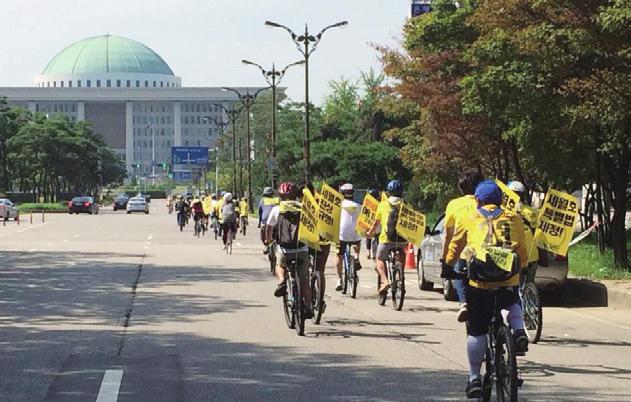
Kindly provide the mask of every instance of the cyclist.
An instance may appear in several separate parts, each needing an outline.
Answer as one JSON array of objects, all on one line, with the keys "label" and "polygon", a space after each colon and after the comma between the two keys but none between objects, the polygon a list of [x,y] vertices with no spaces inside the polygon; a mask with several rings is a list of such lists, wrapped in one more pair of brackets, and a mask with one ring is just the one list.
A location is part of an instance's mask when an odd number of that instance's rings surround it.
[{"label": "cyclist", "polygon": [[240,203],[239,202],[240,218],[240,224],[245,227],[246,227],[248,223],[249,209],[249,205],[248,200],[246,197],[242,197]]},{"label": "cyclist", "polygon": [[[342,207],[340,219],[340,231],[339,238],[340,242],[336,258],[336,262],[338,277],[338,282],[336,286],[336,290],[342,290],[343,253],[348,245],[355,256],[354,267],[355,271],[361,270],[361,265],[359,261],[360,248],[361,244],[361,238],[356,229],[357,221],[361,212],[361,206],[353,200],[354,194],[354,186],[350,183],[346,183],[339,188],[344,198],[342,202]],[[324,282],[322,290],[324,293]]]},{"label": "cyclist", "polygon": [[179,227],[180,223],[181,222],[186,222],[187,217],[189,209],[189,206],[185,199],[180,195],[179,195],[176,202],[175,209],[177,213],[177,222]]},{"label": "cyclist", "polygon": [[398,180],[392,180],[387,184],[386,191],[388,199],[381,202],[377,209],[375,220],[368,232],[367,236],[372,238],[380,224],[381,226],[381,231],[378,239],[379,243],[377,249],[377,271],[381,278],[382,285],[378,291],[379,294],[385,294],[391,287],[389,280],[386,273],[386,262],[392,250],[399,250],[398,256],[401,266],[405,266],[405,253],[402,251],[408,242],[399,242],[388,237],[388,226],[392,226],[390,232],[396,225],[396,221],[390,221],[395,217],[393,212],[397,211],[403,201],[403,184]]},{"label": "cyclist", "polygon": [[190,209],[192,214],[195,225],[200,220],[202,225],[203,224],[204,214],[203,204],[201,200],[197,197],[192,200]]},{"label": "cyclist", "polygon": [[[521,269],[527,265],[528,256],[524,240],[524,228],[520,217],[506,212],[501,208],[502,192],[493,180],[485,180],[478,185],[475,191],[477,209],[470,215],[463,218],[457,226],[449,246],[446,262],[448,266],[454,266],[463,252],[472,257],[478,256],[486,260],[484,248],[488,245],[501,245],[510,247],[516,255],[516,262]],[[517,274],[502,282],[489,282],[469,280],[469,285],[466,289],[466,298],[468,306],[467,331],[467,353],[469,364],[469,379],[465,391],[468,398],[478,398],[482,396],[480,373],[481,367],[485,355],[487,330],[493,315],[493,294],[489,291],[495,289],[499,292],[497,296],[502,309],[508,311],[507,319],[514,332],[516,354],[523,355],[528,349],[528,339],[524,330],[523,312],[518,302],[518,292],[516,287],[519,283],[519,275]]]},{"label": "cyclist", "polygon": [[218,223],[217,199],[217,196],[214,192],[211,196],[211,209],[210,207],[211,227],[212,225],[214,231],[217,233],[219,232]]},{"label": "cyclist", "polygon": [[[376,238],[366,237],[366,247],[368,255],[368,260],[376,258],[376,251],[378,243],[378,239]],[[380,191],[376,189],[368,189],[368,194],[372,196],[375,200],[379,201],[381,196]]]},{"label": "cyclist", "polygon": [[274,190],[270,187],[264,187],[263,194],[261,200],[259,201],[258,208],[259,222],[260,234],[261,242],[265,245],[263,253],[268,255],[269,249],[266,245],[266,227],[268,218],[271,211],[274,207],[279,204],[279,199],[274,196]]},{"label": "cyclist", "polygon": [[535,278],[537,266],[539,259],[539,250],[534,241],[534,235],[536,228],[537,215],[537,210],[533,208],[526,202],[527,193],[525,185],[518,181],[510,181],[507,186],[512,190],[520,197],[520,201],[517,206],[517,211],[524,223],[525,229],[525,239],[528,252],[528,267],[524,270],[524,274],[528,282],[533,282]]},{"label": "cyclist", "polygon": [[[441,261],[445,261],[450,243],[456,228],[462,218],[469,215],[476,209],[477,205],[474,194],[478,184],[484,180],[483,176],[476,170],[471,170],[464,173],[458,182],[458,187],[463,196],[452,200],[447,204],[444,221],[444,228],[445,236]],[[452,269],[443,263],[443,272],[441,272],[441,277],[451,279],[457,294],[458,300],[461,304],[457,317],[458,322],[465,322],[467,318],[467,306],[466,301],[464,271],[466,267],[466,260],[460,258]]]},{"label": "cyclist", "polygon": [[222,191],[222,192],[219,193],[218,199],[216,205],[216,214],[219,226],[218,225],[219,231],[218,235],[223,237],[223,226],[222,211],[222,207],[224,203],[224,197],[226,193]]},{"label": "cyclist", "polygon": [[298,242],[298,228],[300,223],[301,209],[301,203],[297,201],[300,194],[295,184],[290,182],[284,182],[279,185],[278,192],[281,199],[280,203],[271,210],[266,223],[266,241],[271,244],[273,228],[276,228],[278,233],[277,257],[278,265],[276,269],[276,274],[279,282],[274,293],[275,297],[283,297],[286,293],[285,270],[290,260],[295,260],[301,290],[305,303],[305,318],[313,318],[310,286],[308,282],[309,273],[308,272],[309,260],[308,247],[302,243]]},{"label": "cyclist", "polygon": [[[322,274],[321,276],[322,280],[322,295],[326,287],[324,271],[330,254],[331,247],[331,243],[327,241],[320,235],[319,242],[319,250],[309,248],[309,252],[311,256],[314,256],[314,269]],[[304,187],[306,189],[308,189],[315,198],[318,204],[320,199],[312,182],[308,182]],[[324,312],[326,308],[326,301],[323,300],[322,312]],[[303,193],[305,191],[303,188]]]},{"label": "cyclist", "polygon": [[238,225],[238,216],[237,212],[238,208],[234,201],[231,193],[228,192],[224,194],[220,214],[222,221],[222,237],[224,248],[222,249],[226,250],[228,239],[228,232],[230,231],[233,241]]}]

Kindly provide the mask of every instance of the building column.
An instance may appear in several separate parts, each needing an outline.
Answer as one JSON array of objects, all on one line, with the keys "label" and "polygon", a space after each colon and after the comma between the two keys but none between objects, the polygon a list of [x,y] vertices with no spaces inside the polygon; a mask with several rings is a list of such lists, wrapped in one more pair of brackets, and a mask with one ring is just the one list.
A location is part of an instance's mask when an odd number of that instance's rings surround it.
[{"label": "building column", "polygon": [[80,122],[85,121],[85,102],[77,102],[77,121]]},{"label": "building column", "polygon": [[29,102],[28,103],[28,110],[33,113],[35,113],[37,108],[37,106],[36,102],[31,102],[33,101]]},{"label": "building column", "polygon": [[181,102],[174,102],[174,139],[173,146],[182,146],[182,137],[181,114]]},{"label": "building column", "polygon": [[133,171],[131,164],[134,163],[134,138],[133,115],[133,102],[126,102],[126,145],[125,149],[126,161],[126,168],[128,173],[131,174]]}]

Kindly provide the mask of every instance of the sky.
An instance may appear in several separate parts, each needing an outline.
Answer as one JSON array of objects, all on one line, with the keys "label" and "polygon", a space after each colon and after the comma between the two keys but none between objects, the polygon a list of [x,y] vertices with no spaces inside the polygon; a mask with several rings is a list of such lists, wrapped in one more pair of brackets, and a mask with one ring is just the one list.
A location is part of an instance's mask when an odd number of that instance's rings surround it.
[{"label": "sky", "polygon": [[[182,79],[183,86],[264,86],[263,77],[257,68],[240,63],[244,58],[270,68],[273,62],[280,68],[302,58],[286,30],[264,26],[265,19],[277,22],[303,33],[306,22],[314,35],[327,25],[344,20],[350,22],[346,28],[328,30],[310,60],[310,94],[312,102],[321,103],[328,92],[328,82],[339,78],[358,79],[361,71],[382,68],[372,44],[399,47],[402,27],[408,14],[410,0],[106,0],[1,0],[0,13],[0,87],[32,86],[33,79],[59,51],[70,44],[87,37],[106,34],[118,35],[139,41],[156,51]],[[289,97],[296,101],[304,100],[304,69],[298,66],[290,69],[281,85],[286,86]]]}]

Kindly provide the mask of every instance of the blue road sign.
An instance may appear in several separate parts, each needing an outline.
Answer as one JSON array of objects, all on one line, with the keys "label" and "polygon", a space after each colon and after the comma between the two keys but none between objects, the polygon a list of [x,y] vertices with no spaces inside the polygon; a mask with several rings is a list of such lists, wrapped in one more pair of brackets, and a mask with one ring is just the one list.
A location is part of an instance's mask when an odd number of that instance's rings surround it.
[{"label": "blue road sign", "polygon": [[171,148],[172,162],[173,165],[184,165],[188,164],[199,165],[207,165],[209,161],[208,156],[208,147],[185,147],[175,146]]},{"label": "blue road sign", "polygon": [[431,11],[431,2],[427,0],[413,0],[412,4],[411,5],[411,17],[417,17],[426,13],[432,12]]}]

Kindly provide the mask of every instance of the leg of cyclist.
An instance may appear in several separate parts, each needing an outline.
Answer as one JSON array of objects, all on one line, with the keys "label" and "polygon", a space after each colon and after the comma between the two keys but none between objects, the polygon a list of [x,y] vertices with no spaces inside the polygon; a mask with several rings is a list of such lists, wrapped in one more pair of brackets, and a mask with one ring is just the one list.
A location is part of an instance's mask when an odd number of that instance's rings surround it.
[{"label": "leg of cyclist", "polygon": [[466,348],[469,366],[469,377],[465,391],[468,398],[478,398],[482,396],[481,372],[481,367],[484,359],[486,348],[486,340],[488,329],[493,313],[493,301],[491,293],[489,291],[476,288],[470,286],[466,288],[469,310],[468,319],[466,324],[467,336]]},{"label": "leg of cyclist", "polygon": [[328,258],[330,251],[330,245],[320,245],[320,251],[316,251],[316,270],[321,273],[321,290],[322,294],[325,294],[326,286],[326,281],[324,271],[325,273],[325,268]]},{"label": "leg of cyclist", "polygon": [[353,243],[352,246],[352,252],[354,253],[355,259],[355,271],[357,271],[361,270],[360,256],[361,242],[361,241]]},{"label": "leg of cyclist", "polygon": [[343,255],[346,243],[340,240],[340,244],[336,254],[336,267],[337,271],[338,279],[335,289],[337,291],[341,291],[342,289],[342,281],[343,275],[342,277],[343,267]]},{"label": "leg of cyclist", "polygon": [[378,274],[380,275],[382,284],[380,290],[379,288],[379,293],[383,293],[387,291],[390,287],[390,283],[386,273],[386,262],[389,257],[390,251],[395,247],[394,243],[380,243],[377,248],[377,259],[376,263]]},{"label": "leg of cyclist", "polygon": [[466,299],[466,293],[465,288],[467,279],[465,278],[463,273],[466,266],[466,260],[459,259],[454,267],[454,271],[456,272],[457,278],[453,279],[452,282],[457,294],[458,300],[461,305],[460,309],[457,316],[457,322],[465,322],[467,319],[467,312],[468,314]]},{"label": "leg of cyclist", "polygon": [[529,343],[527,335],[525,331],[525,326],[522,307],[521,306],[518,299],[518,287],[502,289],[502,303],[503,309],[507,311],[507,320],[514,334],[514,338],[516,349],[516,353],[519,355],[524,355],[528,350]]},{"label": "leg of cyclist", "polygon": [[287,260],[285,254],[277,247],[276,254],[277,265],[276,268],[276,275],[278,279],[278,284],[276,290],[275,288],[274,296],[281,297],[285,295],[286,291],[285,274],[285,270],[287,266]]},{"label": "leg of cyclist", "polygon": [[305,318],[312,318],[314,313],[312,307],[312,293],[309,281],[309,252],[299,252],[296,254],[297,262],[297,273],[299,277],[301,290],[305,303]]}]

